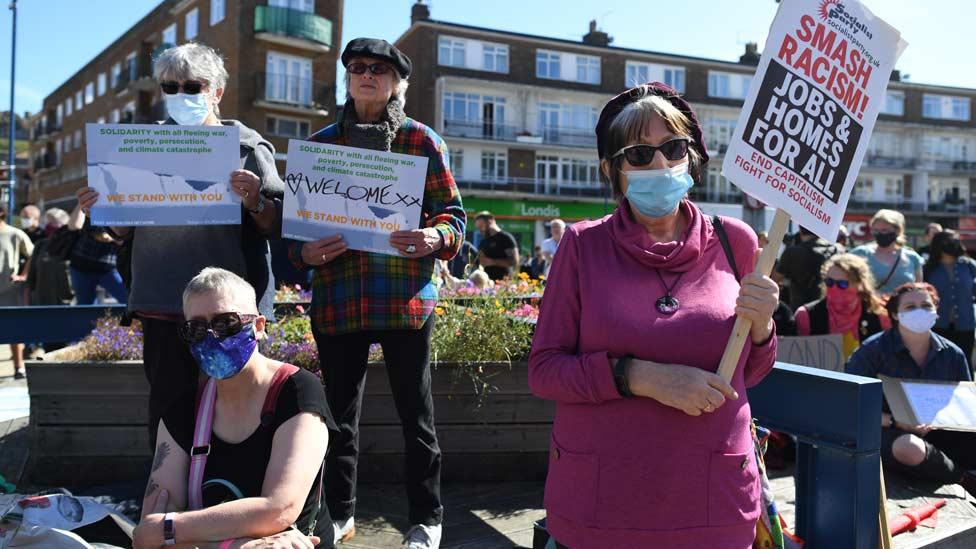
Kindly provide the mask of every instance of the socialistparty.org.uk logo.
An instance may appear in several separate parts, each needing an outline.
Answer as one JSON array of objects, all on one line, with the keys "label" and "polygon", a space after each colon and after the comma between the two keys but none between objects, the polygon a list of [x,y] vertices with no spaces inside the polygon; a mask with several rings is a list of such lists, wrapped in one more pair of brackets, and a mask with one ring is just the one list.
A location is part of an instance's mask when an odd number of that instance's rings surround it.
[{"label": "socialistparty.org.uk logo", "polygon": [[818,13],[821,19],[825,21],[830,18],[830,13],[831,7],[840,3],[840,0],[822,0]]}]

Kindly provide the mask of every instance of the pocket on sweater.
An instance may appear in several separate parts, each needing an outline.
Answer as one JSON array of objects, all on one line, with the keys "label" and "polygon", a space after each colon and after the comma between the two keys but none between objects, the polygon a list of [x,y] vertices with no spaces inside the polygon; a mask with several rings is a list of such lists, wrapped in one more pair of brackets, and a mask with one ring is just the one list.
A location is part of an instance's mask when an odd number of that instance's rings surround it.
[{"label": "pocket on sweater", "polygon": [[598,527],[646,530],[670,530],[704,526],[707,522],[706,496],[708,491],[707,482],[708,453],[685,453],[680,447],[663,447],[656,454],[645,457],[623,457],[601,456],[596,516]]},{"label": "pocket on sweater", "polygon": [[595,454],[569,451],[552,437],[547,478],[544,497],[544,505],[546,510],[568,520],[587,526],[594,526],[594,505],[599,473],[598,458]]},{"label": "pocket on sweater", "polygon": [[757,520],[761,512],[759,498],[760,490],[754,452],[750,452],[743,454],[734,454],[712,453],[708,470],[708,526],[723,526],[734,525]]}]

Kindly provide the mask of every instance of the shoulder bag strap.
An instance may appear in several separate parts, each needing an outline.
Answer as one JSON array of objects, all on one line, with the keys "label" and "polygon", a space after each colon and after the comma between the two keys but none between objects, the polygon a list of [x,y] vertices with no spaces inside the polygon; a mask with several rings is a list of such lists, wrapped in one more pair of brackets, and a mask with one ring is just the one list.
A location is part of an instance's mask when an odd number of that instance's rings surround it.
[{"label": "shoulder bag strap", "polygon": [[722,222],[719,216],[717,215],[712,217],[712,221],[726,257],[737,282],[741,282],[741,277],[737,268],[730,244]]},{"label": "shoulder bag strap", "polygon": [[877,289],[884,287],[890,280],[893,276],[901,262],[903,252],[900,248],[898,254],[896,257],[891,269],[886,277],[882,282],[877,285]]},{"label": "shoulder bag strap", "polygon": [[202,389],[198,392],[196,418],[192,445],[190,453],[190,461],[188,481],[188,504],[189,510],[197,510],[202,508],[202,484],[208,454],[209,456],[216,395],[216,380],[209,377]]}]

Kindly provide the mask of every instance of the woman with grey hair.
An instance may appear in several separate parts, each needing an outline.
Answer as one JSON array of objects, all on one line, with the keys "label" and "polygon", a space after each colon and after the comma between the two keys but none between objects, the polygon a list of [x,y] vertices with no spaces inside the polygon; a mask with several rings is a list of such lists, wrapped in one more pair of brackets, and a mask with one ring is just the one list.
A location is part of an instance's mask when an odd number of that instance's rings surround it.
[{"label": "woman with grey hair", "polygon": [[[257,290],[261,314],[273,319],[274,282],[271,272],[268,239],[280,236],[283,184],[276,170],[273,146],[258,133],[235,120],[220,119],[218,106],[224,94],[228,75],[221,56],[209,46],[190,43],[164,51],[155,61],[154,70],[169,117],[165,124],[224,126],[237,126],[240,132],[240,169],[228,174],[230,187],[241,199],[241,225],[113,227],[114,232],[131,244],[131,280],[128,307],[141,320],[144,336],[144,365],[150,385],[150,438],[153,448],[159,418],[173,400],[196,389],[197,369],[186,345],[178,337],[177,328],[182,318],[180,296],[188,281],[205,267],[221,267],[242,276]],[[100,198],[94,188],[79,189],[77,195],[80,206],[87,212]]]},{"label": "woman with grey hair", "polygon": [[[652,83],[633,88],[611,100],[602,111],[596,130],[602,177],[619,203],[614,213],[600,220],[579,222],[566,229],[554,259],[528,364],[529,386],[536,396],[557,402],[545,496],[548,529],[558,547],[706,547],[718,549],[752,548],[760,504],[760,489],[754,453],[746,388],[755,385],[772,369],[777,343],[772,315],[778,304],[777,284],[752,270],[759,250],[754,231],[738,219],[708,217],[685,195],[703,174],[708,157],[699,123],[688,103],[666,84]],[[752,322],[750,337],[730,384],[715,373],[738,314]]]},{"label": "woman with grey hair", "polygon": [[326,490],[329,507],[337,521],[337,539],[346,540],[353,536],[358,452],[358,427],[369,348],[376,341],[382,346],[393,395],[404,430],[410,527],[403,541],[408,549],[435,548],[440,544],[442,513],[440,494],[441,455],[434,427],[429,361],[437,291],[434,260],[454,258],[463,241],[466,218],[456,184],[449,169],[445,142],[431,129],[403,114],[403,96],[411,68],[410,59],[387,41],[357,37],[348,44],[340,57],[346,70],[348,97],[336,123],[309,137],[312,141],[426,157],[427,163],[420,227],[393,232],[388,240],[398,256],[349,250],[339,236],[328,235],[319,241],[294,244],[289,251],[296,268],[314,269],[311,315],[328,401],[341,430],[334,440],[328,456]]}]

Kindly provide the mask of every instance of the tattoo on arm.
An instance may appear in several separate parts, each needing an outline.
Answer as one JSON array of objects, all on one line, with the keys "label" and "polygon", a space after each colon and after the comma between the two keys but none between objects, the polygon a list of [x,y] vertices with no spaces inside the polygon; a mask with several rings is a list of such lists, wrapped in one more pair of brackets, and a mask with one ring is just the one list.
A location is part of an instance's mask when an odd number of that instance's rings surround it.
[{"label": "tattoo on arm", "polygon": [[154,479],[150,478],[146,490],[144,497],[144,500],[154,493],[158,487],[158,485]]},{"label": "tattoo on arm", "polygon": [[170,453],[170,448],[168,442],[161,442],[158,446],[153,462],[152,468],[152,472],[157,471],[163,464],[166,458]]}]

